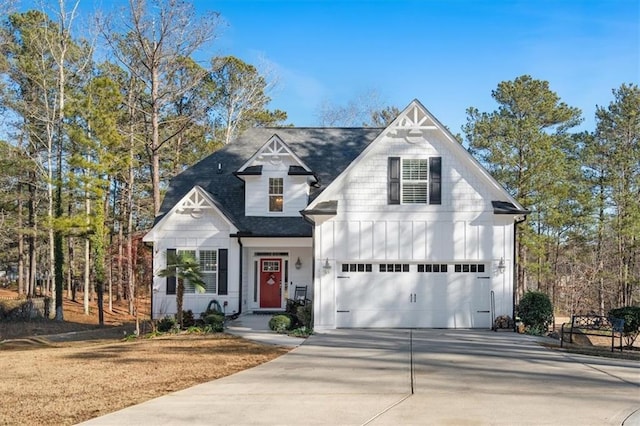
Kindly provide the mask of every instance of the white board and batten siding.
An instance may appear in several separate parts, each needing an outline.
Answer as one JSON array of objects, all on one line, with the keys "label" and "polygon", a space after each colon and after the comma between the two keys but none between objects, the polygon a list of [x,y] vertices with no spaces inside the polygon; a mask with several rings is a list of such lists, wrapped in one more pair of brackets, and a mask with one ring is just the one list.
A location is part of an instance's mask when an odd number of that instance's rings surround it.
[{"label": "white board and batten siding", "polygon": [[[492,316],[512,313],[512,291],[510,263],[513,244],[513,218],[494,215],[491,201],[504,198],[504,194],[477,172],[477,166],[457,150],[452,150],[439,131],[426,131],[422,143],[409,143],[403,138],[383,136],[338,180],[320,197],[339,201],[337,215],[315,226],[315,255],[317,260],[315,322],[315,328],[366,327],[491,328]],[[388,157],[409,158],[442,157],[442,200],[440,205],[416,204],[389,205],[387,195]],[[429,265],[447,265],[446,272],[423,272]],[[507,266],[503,272],[496,268],[501,258]],[[402,270],[387,273],[389,264]],[[492,293],[496,310],[490,312]],[[328,260],[331,270],[324,267]]]}]

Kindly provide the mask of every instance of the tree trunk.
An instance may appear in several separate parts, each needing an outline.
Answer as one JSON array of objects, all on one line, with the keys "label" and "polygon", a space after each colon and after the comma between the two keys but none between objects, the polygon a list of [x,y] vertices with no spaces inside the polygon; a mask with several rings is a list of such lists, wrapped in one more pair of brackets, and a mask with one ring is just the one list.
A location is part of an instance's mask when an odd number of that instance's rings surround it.
[{"label": "tree trunk", "polygon": [[[122,222],[126,214],[126,206],[122,192],[122,186],[117,186],[121,189],[117,190],[119,200],[118,201],[120,214],[117,219],[119,223],[118,230],[118,259],[116,263],[117,269],[117,299],[121,301],[124,297],[124,284],[126,280],[123,263],[125,255],[124,246],[124,232]],[[116,219],[114,216],[114,222]]]},{"label": "tree trunk", "polygon": [[[90,312],[89,305],[91,288],[90,283],[90,251],[91,249],[90,238],[87,236],[85,240],[84,267],[84,289],[83,300],[84,314],[89,316]],[[88,192],[85,195],[85,211],[87,223],[87,229],[90,225],[90,219],[89,219],[91,211],[90,198],[89,200]]]},{"label": "tree trunk", "polygon": [[159,92],[159,71],[156,65],[151,70],[152,77],[151,82],[151,97],[150,101],[152,106],[151,117],[152,132],[151,151],[151,163],[154,211],[154,217],[158,215],[160,208],[160,154],[159,150],[160,146],[159,125],[159,119],[160,113],[159,109],[160,105]]},{"label": "tree trunk", "polygon": [[18,294],[21,295],[27,293],[25,284],[24,263],[24,248],[25,242],[24,240],[25,236],[23,230],[23,185],[19,183],[18,186],[18,194],[17,217],[17,235],[16,235],[18,242],[18,261],[17,265],[18,283]]},{"label": "tree trunk", "polygon": [[68,258],[67,281],[67,297],[75,302],[76,300],[75,284],[74,283],[75,279],[74,262],[74,238],[70,237],[68,239]]},{"label": "tree trunk", "polygon": [[35,173],[30,171],[29,176],[30,176],[28,210],[28,225],[29,233],[27,238],[28,250],[27,260],[28,262],[28,269],[26,282],[28,287],[27,293],[28,297],[35,297],[36,279],[36,272],[37,268],[36,261],[36,246],[37,224],[36,212],[37,198],[37,193],[35,181]]},{"label": "tree trunk", "polygon": [[184,280],[178,277],[177,282],[176,296],[177,314],[176,312],[177,323],[181,330],[183,327],[183,308],[184,286]]},{"label": "tree trunk", "polygon": [[136,304],[135,284],[134,275],[132,266],[133,262],[132,244],[133,230],[133,197],[135,185],[135,171],[134,167],[135,153],[135,130],[133,117],[135,112],[133,108],[134,94],[133,90],[130,90],[129,99],[129,141],[128,176],[126,186],[127,193],[125,206],[127,225],[127,241],[126,252],[129,260],[127,272],[129,293],[130,294],[129,303],[129,314],[137,316]]}]

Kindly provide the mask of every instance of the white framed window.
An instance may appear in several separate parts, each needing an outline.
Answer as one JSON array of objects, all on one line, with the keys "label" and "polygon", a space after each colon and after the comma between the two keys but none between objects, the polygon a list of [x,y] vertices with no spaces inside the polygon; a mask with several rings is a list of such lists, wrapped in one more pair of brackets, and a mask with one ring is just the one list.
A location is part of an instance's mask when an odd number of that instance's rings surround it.
[{"label": "white framed window", "polygon": [[[218,261],[217,250],[179,250],[179,252],[190,254],[193,258],[197,260],[199,264],[203,282],[205,283],[204,293],[211,294],[217,294],[217,281]],[[185,294],[190,294],[203,292],[200,288],[191,283],[187,280],[185,280],[184,285]]]},{"label": "white framed window", "polygon": [[205,284],[205,293],[217,293],[217,272],[218,268],[217,259],[217,250],[203,250],[199,252],[199,261],[202,274],[202,278]]},{"label": "white framed window", "polygon": [[388,204],[427,204],[438,205],[442,203],[442,157],[413,158],[388,157]]},{"label": "white framed window", "polygon": [[401,190],[403,204],[426,204],[428,199],[428,160],[426,159],[402,159]]},{"label": "white framed window", "polygon": [[283,212],[283,178],[269,178],[269,212]]}]

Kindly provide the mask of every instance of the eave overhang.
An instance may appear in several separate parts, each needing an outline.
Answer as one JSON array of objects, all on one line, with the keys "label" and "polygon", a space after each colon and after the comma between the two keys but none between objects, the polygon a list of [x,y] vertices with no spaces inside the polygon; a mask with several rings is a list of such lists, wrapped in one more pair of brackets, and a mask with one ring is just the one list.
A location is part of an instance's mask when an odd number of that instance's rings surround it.
[{"label": "eave overhang", "polygon": [[317,225],[320,224],[334,216],[337,215],[338,201],[336,200],[330,200],[328,201],[320,202],[312,209],[307,210],[303,210],[300,212],[305,219],[313,224]]},{"label": "eave overhang", "polygon": [[494,210],[494,214],[503,215],[523,215],[525,216],[531,213],[531,210],[521,209],[517,207],[512,203],[507,201],[491,201]]}]

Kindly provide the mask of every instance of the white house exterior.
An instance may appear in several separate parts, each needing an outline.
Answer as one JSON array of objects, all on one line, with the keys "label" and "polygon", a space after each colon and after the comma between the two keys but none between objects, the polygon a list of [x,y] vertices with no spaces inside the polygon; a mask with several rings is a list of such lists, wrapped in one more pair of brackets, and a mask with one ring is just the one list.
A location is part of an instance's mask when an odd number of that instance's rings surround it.
[{"label": "white house exterior", "polygon": [[[173,179],[154,227],[144,239],[153,243],[155,272],[165,267],[167,250],[191,250],[200,260],[208,285],[205,293],[199,294],[188,288],[183,307],[200,313],[214,299],[230,314],[283,310],[297,286],[307,286],[307,297],[313,300],[315,329],[360,327],[491,328],[494,317],[513,314],[514,278],[514,243],[516,224],[528,214],[418,101],[414,101],[386,128],[337,129],[333,128],[266,128],[249,130],[238,139]],[[175,281],[155,276],[153,286],[153,317],[175,314]]]}]

